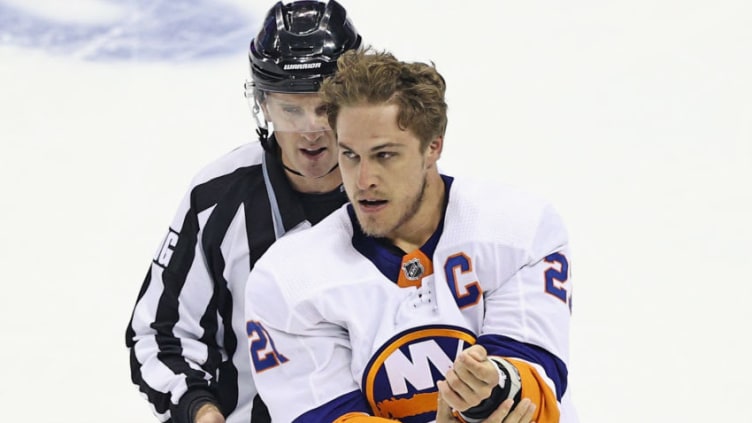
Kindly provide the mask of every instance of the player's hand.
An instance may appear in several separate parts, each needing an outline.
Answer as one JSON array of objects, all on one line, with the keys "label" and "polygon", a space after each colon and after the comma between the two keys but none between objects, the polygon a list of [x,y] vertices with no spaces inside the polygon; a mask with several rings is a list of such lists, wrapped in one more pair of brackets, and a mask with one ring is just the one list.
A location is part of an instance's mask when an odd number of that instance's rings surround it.
[{"label": "player's hand", "polygon": [[452,368],[448,371],[444,380],[437,383],[439,394],[448,405],[456,410],[463,411],[477,405],[490,396],[492,391],[499,384],[499,373],[496,364],[488,360],[485,348],[479,345],[474,345],[462,351],[455,360]]},{"label": "player's hand", "polygon": [[[528,399],[523,399],[511,413],[509,411],[513,404],[513,399],[507,399],[485,420],[481,423],[531,423],[535,412],[535,405]],[[440,395],[439,398],[436,417],[436,423],[458,423],[461,421],[454,416],[451,407],[446,403]]]},{"label": "player's hand", "polygon": [[199,408],[195,418],[195,423],[225,423],[224,417],[220,410],[213,404],[209,403],[205,403]]}]

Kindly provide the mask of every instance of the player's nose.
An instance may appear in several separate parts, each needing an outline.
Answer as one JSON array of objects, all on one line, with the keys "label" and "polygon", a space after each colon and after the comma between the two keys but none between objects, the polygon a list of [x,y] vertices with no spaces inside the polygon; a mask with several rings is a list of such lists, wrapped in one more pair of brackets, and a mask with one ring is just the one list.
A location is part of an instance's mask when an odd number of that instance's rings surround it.
[{"label": "player's nose", "polygon": [[357,173],[357,187],[362,190],[365,190],[372,187],[376,186],[378,178],[375,172],[375,168],[366,160],[361,160],[358,165]]}]

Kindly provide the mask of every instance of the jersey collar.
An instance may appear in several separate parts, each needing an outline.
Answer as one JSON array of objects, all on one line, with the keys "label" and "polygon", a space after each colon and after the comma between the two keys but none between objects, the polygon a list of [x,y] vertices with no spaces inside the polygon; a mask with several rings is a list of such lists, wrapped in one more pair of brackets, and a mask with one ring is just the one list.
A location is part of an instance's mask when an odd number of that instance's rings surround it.
[{"label": "jersey collar", "polygon": [[[381,272],[385,276],[396,283],[399,279],[400,272],[402,268],[403,257],[412,252],[406,252],[395,246],[388,240],[384,238],[374,237],[364,234],[355,214],[352,204],[348,204],[347,211],[353,227],[352,246],[372,262]],[[428,257],[432,257],[444,228],[444,222],[453,176],[440,175],[444,182],[445,194],[441,220],[435,231],[427,241],[418,249]]]}]

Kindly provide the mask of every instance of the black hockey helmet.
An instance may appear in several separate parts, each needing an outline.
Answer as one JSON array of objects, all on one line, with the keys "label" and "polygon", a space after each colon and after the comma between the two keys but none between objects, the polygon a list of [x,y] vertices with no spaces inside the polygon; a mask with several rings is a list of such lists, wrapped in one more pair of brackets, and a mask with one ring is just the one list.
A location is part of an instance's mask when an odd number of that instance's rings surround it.
[{"label": "black hockey helmet", "polygon": [[264,91],[290,93],[305,93],[318,91],[321,82],[336,71],[336,63],[339,56],[347,50],[358,48],[361,42],[361,37],[348,18],[345,8],[333,0],[324,3],[319,1],[296,1],[288,4],[276,3],[267,14],[262,28],[256,37],[250,42],[249,57],[253,87]]}]

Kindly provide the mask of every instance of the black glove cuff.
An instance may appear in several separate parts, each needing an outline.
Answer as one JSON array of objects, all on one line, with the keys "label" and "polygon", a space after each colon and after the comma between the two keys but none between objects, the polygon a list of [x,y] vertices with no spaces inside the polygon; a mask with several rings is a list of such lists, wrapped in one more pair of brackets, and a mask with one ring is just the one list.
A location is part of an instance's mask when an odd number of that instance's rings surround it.
[{"label": "black glove cuff", "polygon": [[475,406],[467,410],[461,412],[461,414],[467,421],[480,421],[484,420],[493,413],[494,410],[506,399],[506,395],[504,395],[504,390],[497,385],[492,391],[490,396]]},{"label": "black glove cuff", "polygon": [[[519,389],[519,383],[520,377],[515,368],[511,364],[505,365],[501,362],[495,359],[489,359],[496,365],[499,370],[500,382],[492,391],[490,396],[477,405],[467,410],[461,412],[462,417],[470,423],[483,421],[491,415],[500,405],[505,400],[512,395],[514,402],[511,411],[521,399],[521,389]],[[516,392],[512,393],[513,386]],[[517,381],[516,385],[513,381]]]},{"label": "black glove cuff", "polygon": [[217,400],[213,394],[210,391],[202,389],[197,389],[186,392],[180,399],[177,405],[171,411],[172,419],[173,423],[194,423],[196,415],[200,407],[205,404],[208,403],[214,404],[218,409],[220,408]]}]

